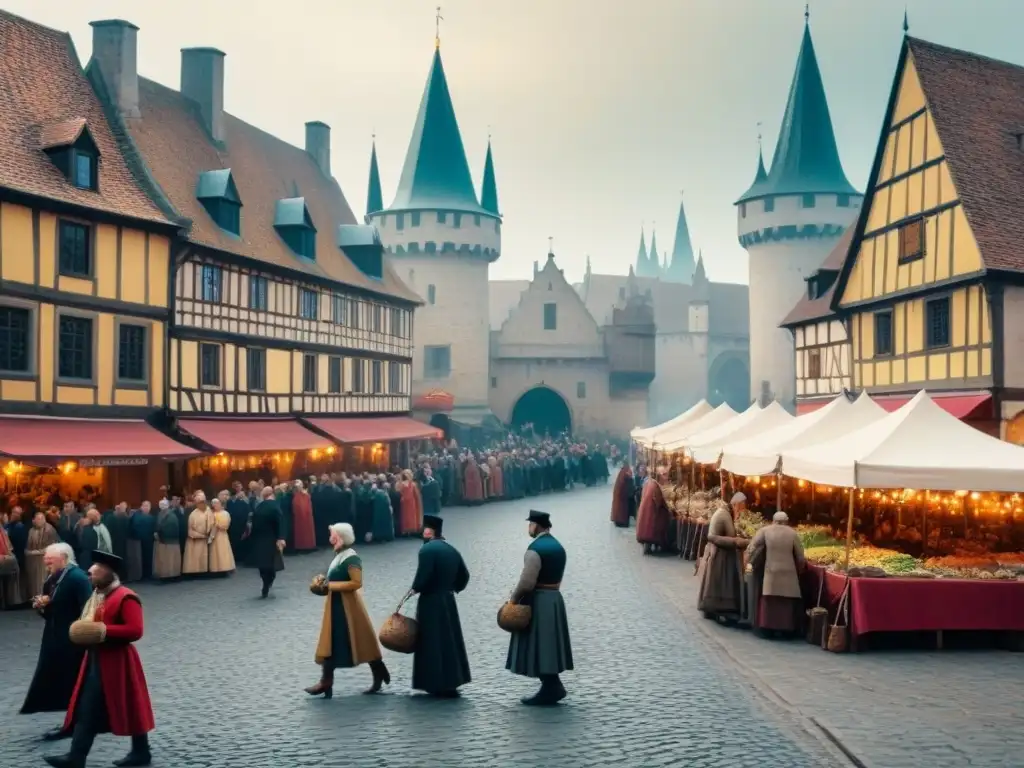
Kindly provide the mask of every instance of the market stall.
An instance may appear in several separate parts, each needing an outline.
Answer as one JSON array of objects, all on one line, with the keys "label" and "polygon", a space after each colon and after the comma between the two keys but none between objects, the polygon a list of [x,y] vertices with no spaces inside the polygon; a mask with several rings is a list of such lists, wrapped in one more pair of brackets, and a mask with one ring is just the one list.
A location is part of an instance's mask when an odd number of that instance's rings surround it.
[{"label": "market stall", "polygon": [[[1017,519],[1022,512],[1020,493],[1024,491],[1024,448],[995,439],[959,421],[922,391],[903,407],[835,439],[781,451],[781,472],[842,496],[847,510],[844,540],[819,540],[806,549],[812,593],[825,578],[824,599],[834,610],[841,601],[848,605],[849,630],[855,648],[859,637],[870,632],[928,631],[937,633],[938,644],[945,629],[1015,633],[1024,632],[1024,554],[1012,548],[1020,543]],[[919,557],[895,547],[876,546],[883,526],[912,533],[902,541],[918,540]],[[861,507],[859,536],[854,535],[857,507]],[[874,508],[874,520],[865,519],[868,507]]]},{"label": "market stall", "polygon": [[644,428],[634,428],[630,434],[631,440],[642,447],[652,447],[660,435],[665,434],[685,424],[695,422],[715,410],[706,400],[702,400],[687,410],[673,418],[660,424]]},{"label": "market stall", "polygon": [[755,437],[775,428],[792,423],[795,419],[776,400],[765,407],[752,406],[745,412],[715,428],[688,437],[684,446],[694,462],[705,465],[718,465],[725,446],[739,439]]},{"label": "market stall", "polygon": [[[684,446],[688,437],[714,428],[735,418],[739,415],[727,403],[723,403],[713,410],[696,419],[685,422],[660,432],[652,443],[652,447],[659,452],[668,453],[681,450]],[[759,407],[755,405],[750,408]]]}]

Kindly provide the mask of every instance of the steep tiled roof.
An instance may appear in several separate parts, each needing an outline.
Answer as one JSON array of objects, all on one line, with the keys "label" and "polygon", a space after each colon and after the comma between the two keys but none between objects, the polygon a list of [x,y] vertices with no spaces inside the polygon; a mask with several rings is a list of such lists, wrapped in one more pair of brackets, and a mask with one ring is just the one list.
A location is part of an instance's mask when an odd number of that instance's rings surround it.
[{"label": "steep tiled roof", "polygon": [[[170,223],[135,181],[118,147],[102,106],[85,76],[69,35],[28,21],[0,9],[0,182],[0,187],[94,210],[157,223]],[[75,140],[86,126],[100,153],[98,192],[76,188],[53,163],[42,149],[66,145]]]},{"label": "steep tiled roof", "polygon": [[[808,321],[821,319],[833,314],[831,307],[832,300],[839,280],[834,280],[828,290],[821,295],[814,299],[810,299],[806,290],[801,298],[779,326],[785,327]],[[828,271],[839,272],[847,260],[855,228],[851,226],[846,229],[824,261],[818,271]]]},{"label": "steep tiled roof", "polygon": [[[336,181],[322,173],[310,154],[229,114],[225,114],[225,140],[221,149],[212,142],[202,123],[198,105],[175,90],[140,77],[139,92],[141,119],[126,120],[128,131],[146,169],[177,214],[192,221],[188,237],[196,244],[384,295],[417,302],[421,301],[386,265],[382,280],[375,280],[362,273],[338,247],[338,225],[358,223]],[[201,173],[229,168],[242,203],[240,236],[234,236],[219,228],[196,197],[196,185]],[[277,201],[302,196],[317,231],[316,261],[296,256],[273,227]]]},{"label": "steep tiled roof", "polygon": [[904,46],[909,48],[955,184],[968,221],[978,243],[985,268],[1018,272],[1024,271],[1024,171],[1024,154],[1018,146],[1017,134],[1024,133],[1024,67],[908,37]]}]

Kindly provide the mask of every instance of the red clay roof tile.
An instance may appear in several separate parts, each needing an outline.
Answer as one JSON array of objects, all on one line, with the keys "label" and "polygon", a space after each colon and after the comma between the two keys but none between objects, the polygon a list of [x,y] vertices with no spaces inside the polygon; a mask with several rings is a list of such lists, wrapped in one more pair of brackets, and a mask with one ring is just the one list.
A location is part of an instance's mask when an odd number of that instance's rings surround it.
[{"label": "red clay roof tile", "polygon": [[[141,220],[167,224],[168,220],[137,183],[118,147],[102,106],[85,75],[69,34],[36,24],[0,9],[0,136],[0,187],[60,202]],[[63,139],[73,130],[73,126],[87,126],[100,154],[98,192],[76,188],[53,163],[43,150],[44,146],[61,146],[50,142]]]},{"label": "red clay roof tile", "polygon": [[[175,90],[140,77],[139,88],[141,118],[126,121],[128,131],[148,171],[175,210],[192,223],[188,238],[196,244],[395,298],[418,303],[422,300],[385,265],[383,278],[377,281],[361,272],[337,245],[337,226],[358,223],[337,182],[321,172],[313,158],[306,151],[269,134],[233,116],[225,114],[225,142],[219,147],[213,143],[203,124],[197,104]],[[230,235],[219,228],[195,196],[197,181],[201,173],[219,169],[230,169],[242,203],[240,236]],[[318,235],[315,262],[296,256],[274,228],[275,207],[279,199],[289,198],[303,196]]]},{"label": "red clay roof tile", "polygon": [[75,143],[86,128],[86,121],[80,117],[56,122],[41,126],[39,134],[39,148],[43,150],[69,146]]}]

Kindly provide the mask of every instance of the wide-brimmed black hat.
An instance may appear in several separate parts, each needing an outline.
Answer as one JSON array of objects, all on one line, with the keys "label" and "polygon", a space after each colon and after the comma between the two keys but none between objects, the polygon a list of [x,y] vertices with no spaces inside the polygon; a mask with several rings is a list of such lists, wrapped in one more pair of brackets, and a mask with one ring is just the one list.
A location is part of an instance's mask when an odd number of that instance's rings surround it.
[{"label": "wide-brimmed black hat", "polygon": [[529,522],[533,523],[545,528],[550,528],[551,524],[550,515],[547,513],[534,510],[531,510],[528,519]]},{"label": "wide-brimmed black hat", "polygon": [[424,515],[423,519],[424,521],[424,528],[429,528],[434,531],[435,535],[439,536],[442,535],[443,521],[442,517],[431,515]]},{"label": "wide-brimmed black hat", "polygon": [[116,572],[121,569],[123,562],[122,558],[115,555],[101,550],[94,550],[92,553],[92,562],[95,564],[100,564],[110,568]]}]

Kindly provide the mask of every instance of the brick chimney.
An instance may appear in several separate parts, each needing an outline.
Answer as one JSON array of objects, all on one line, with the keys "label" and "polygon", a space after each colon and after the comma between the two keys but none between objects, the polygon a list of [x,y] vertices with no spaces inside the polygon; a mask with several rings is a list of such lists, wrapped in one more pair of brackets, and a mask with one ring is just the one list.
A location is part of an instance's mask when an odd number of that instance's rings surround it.
[{"label": "brick chimney", "polygon": [[331,132],[330,126],[320,121],[313,121],[305,123],[305,151],[313,158],[323,174],[331,178],[330,136]]},{"label": "brick chimney", "polygon": [[93,30],[92,60],[100,72],[109,99],[123,117],[140,118],[137,61],[137,37],[138,27],[124,20],[113,19],[90,22]]},{"label": "brick chimney", "polygon": [[224,101],[224,65],[225,53],[215,48],[199,47],[181,49],[181,93],[198,104],[206,129],[214,141],[221,143],[225,141]]}]

